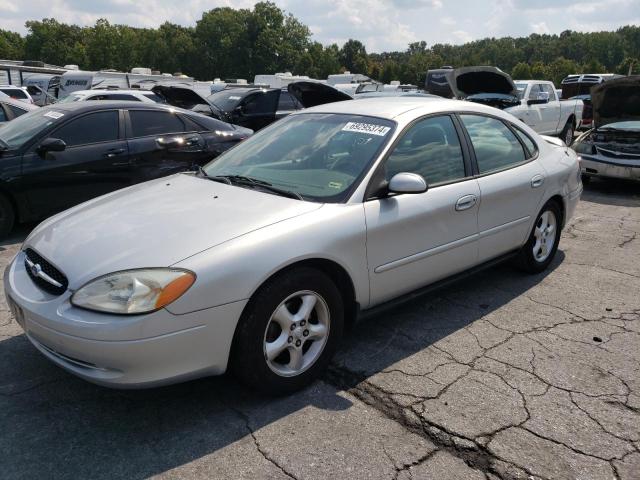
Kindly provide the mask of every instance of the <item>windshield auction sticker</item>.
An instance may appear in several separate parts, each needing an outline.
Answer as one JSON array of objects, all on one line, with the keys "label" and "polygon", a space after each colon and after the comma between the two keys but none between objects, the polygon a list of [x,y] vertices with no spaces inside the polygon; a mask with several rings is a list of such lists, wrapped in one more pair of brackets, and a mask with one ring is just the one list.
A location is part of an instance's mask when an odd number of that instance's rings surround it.
[{"label": "windshield auction sticker", "polygon": [[54,119],[58,119],[64,116],[64,114],[60,112],[54,111],[49,111],[44,114],[45,117],[53,118]]},{"label": "windshield auction sticker", "polygon": [[385,136],[389,132],[391,128],[386,126],[379,125],[366,123],[352,122],[348,122],[342,129],[342,131],[346,131],[358,133],[365,133],[380,136]]}]

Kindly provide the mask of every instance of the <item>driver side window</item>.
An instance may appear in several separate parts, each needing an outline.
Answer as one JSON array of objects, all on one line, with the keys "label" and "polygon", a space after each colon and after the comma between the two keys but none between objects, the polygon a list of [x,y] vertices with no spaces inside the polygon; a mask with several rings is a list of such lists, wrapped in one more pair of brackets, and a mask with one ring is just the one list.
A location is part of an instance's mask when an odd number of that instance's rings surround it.
[{"label": "driver side window", "polygon": [[441,116],[427,118],[418,122],[405,133],[385,163],[386,170],[385,175],[388,182],[396,174],[402,172],[416,173],[422,176],[429,185],[449,182],[465,178],[465,172],[464,159],[459,139],[452,119],[448,116]]}]

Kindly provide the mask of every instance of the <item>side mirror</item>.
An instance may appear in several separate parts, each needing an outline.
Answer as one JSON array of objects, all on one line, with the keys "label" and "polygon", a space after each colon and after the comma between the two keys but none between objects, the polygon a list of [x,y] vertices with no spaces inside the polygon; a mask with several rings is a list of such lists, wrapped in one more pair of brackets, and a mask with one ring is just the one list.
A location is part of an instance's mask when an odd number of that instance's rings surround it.
[{"label": "side mirror", "polygon": [[43,140],[37,148],[38,153],[43,154],[49,152],[58,152],[66,150],[66,144],[63,140],[56,138],[52,138],[50,137]]},{"label": "side mirror", "polygon": [[403,194],[410,194],[423,193],[428,190],[428,185],[424,178],[419,174],[404,172],[400,172],[393,176],[389,182],[388,186],[388,190],[390,193]]}]

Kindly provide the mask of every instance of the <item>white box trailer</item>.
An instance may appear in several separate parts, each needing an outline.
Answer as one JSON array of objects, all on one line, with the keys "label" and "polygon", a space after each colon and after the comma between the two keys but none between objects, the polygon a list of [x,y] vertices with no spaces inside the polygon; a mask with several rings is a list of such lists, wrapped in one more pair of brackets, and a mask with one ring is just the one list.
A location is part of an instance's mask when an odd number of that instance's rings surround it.
[{"label": "white box trailer", "polygon": [[[60,81],[60,85],[58,97],[61,99],[78,90],[88,90],[94,88],[119,88],[123,89],[136,88],[150,89],[154,86],[159,84],[176,83],[187,85],[194,84],[194,78],[182,75],[180,76],[156,75],[143,73],[128,73],[109,70],[104,70],[100,71],[69,71],[63,74]],[[141,72],[140,68],[134,69],[134,71]]]}]

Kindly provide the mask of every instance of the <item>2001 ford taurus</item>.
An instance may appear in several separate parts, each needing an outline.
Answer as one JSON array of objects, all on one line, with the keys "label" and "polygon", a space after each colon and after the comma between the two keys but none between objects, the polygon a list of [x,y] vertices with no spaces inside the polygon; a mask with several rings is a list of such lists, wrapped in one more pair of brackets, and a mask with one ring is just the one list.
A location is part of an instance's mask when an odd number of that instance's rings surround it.
[{"label": "2001 ford taurus", "polygon": [[555,138],[547,141],[508,114],[486,106],[457,101],[407,97],[340,102],[316,107],[288,116],[230,150],[197,173],[179,174],[130,187],[92,200],[46,220],[31,233],[5,274],[5,289],[12,311],[31,342],[49,359],[82,378],[107,386],[140,387],[217,374],[232,369],[247,384],[270,392],[285,393],[304,386],[321,373],[335,351],[345,325],[360,312],[435,283],[443,279],[516,253],[521,266],[530,272],[542,272],[555,256],[561,229],[573,213],[582,189],[576,154]]}]

